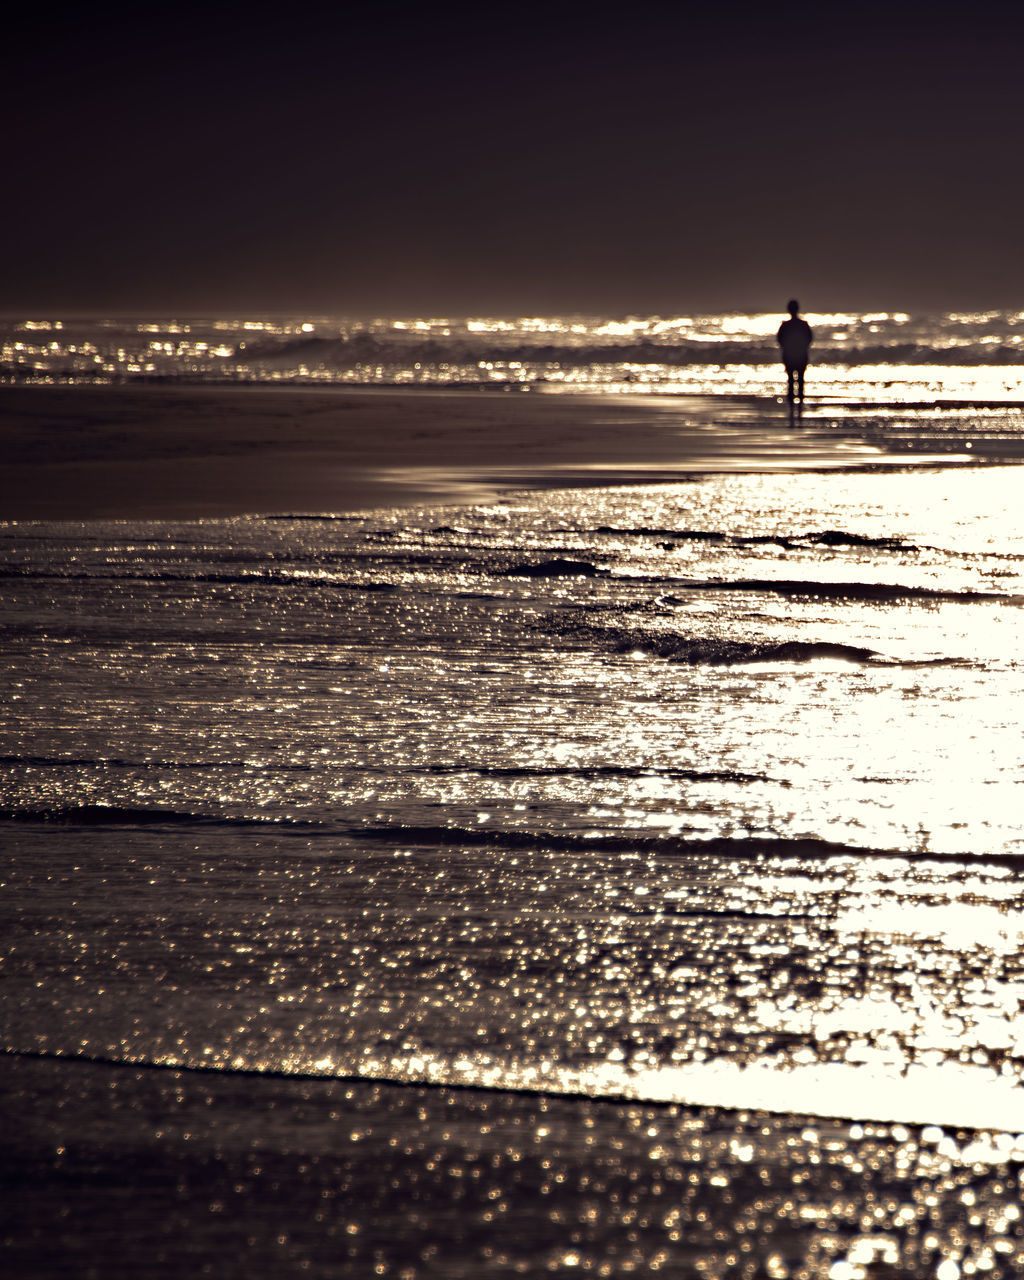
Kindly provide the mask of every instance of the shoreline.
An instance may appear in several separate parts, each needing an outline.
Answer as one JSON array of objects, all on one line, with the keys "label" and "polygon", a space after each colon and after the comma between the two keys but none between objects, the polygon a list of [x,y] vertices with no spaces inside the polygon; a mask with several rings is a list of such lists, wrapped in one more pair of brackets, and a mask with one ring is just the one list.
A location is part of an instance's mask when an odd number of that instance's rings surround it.
[{"label": "shoreline", "polygon": [[[555,394],[433,388],[190,385],[0,386],[0,444],[6,464],[0,473],[0,520],[186,519],[254,515],[352,514],[390,508],[490,501],[509,490],[670,483],[706,474],[971,464],[983,458],[952,439],[933,454],[934,439],[906,437],[898,450],[854,422],[828,422],[831,405],[810,403],[806,415],[791,422],[786,403],[752,396]],[[1016,461],[1015,453],[985,460]]]}]

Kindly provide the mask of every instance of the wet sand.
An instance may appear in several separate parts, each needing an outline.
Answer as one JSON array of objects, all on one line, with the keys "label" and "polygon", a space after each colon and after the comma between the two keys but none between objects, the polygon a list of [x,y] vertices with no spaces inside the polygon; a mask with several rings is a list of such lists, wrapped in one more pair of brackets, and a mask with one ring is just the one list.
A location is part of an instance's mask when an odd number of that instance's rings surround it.
[{"label": "wet sand", "polygon": [[12,1276],[195,1276],[223,1268],[254,1278],[368,1276],[457,1278],[549,1275],[836,1278],[1019,1275],[1022,1262],[1016,1147],[972,1132],[715,1110],[335,1081],[111,1068],[88,1064],[0,1058],[0,1082],[30,1120],[14,1128],[0,1161],[12,1228],[0,1244]]},{"label": "wet sand", "polygon": [[110,387],[0,386],[0,519],[187,518],[256,514],[343,513],[397,506],[486,499],[505,489],[668,481],[707,471],[764,471],[873,465],[886,458],[884,451],[850,433],[791,422],[783,403],[751,397],[608,397],[489,391],[354,388],[226,387],[136,384]]},{"label": "wet sand", "polygon": [[[812,1090],[790,1112],[642,1102],[227,1071],[195,1071],[5,1054],[0,1060],[1,1128],[0,1181],[9,1211],[0,1252],[11,1275],[194,1276],[243,1270],[248,1277],[368,1275],[461,1278],[545,1274],[818,1277],[1003,1275],[1024,1271],[1024,1229],[1019,1210],[1024,1137],[957,1127],[960,1121],[891,1123],[881,1105],[871,1122],[811,1115]],[[907,459],[823,412],[794,429],[778,403],[737,398],[606,399],[516,394],[133,387],[0,389],[2,517],[229,515],[251,511],[348,511],[423,500],[462,501],[512,487],[665,480],[710,472],[897,465],[926,460],[926,448]],[[865,979],[868,950],[863,937],[840,957],[883,1010],[910,1008],[914,959],[901,936],[899,961]],[[986,982],[1012,984],[1000,951],[986,971],[980,949],[941,956],[924,940],[935,982],[987,994]],[[820,978],[792,952],[779,956],[780,994],[806,990]],[[25,917],[26,930],[65,924],[41,898]],[[137,950],[118,963],[141,964]]]}]

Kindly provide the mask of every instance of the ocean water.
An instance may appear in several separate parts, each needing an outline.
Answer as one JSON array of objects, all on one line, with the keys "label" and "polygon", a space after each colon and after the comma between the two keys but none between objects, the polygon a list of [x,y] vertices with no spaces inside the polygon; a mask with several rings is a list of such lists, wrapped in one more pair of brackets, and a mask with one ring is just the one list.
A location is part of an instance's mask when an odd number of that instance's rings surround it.
[{"label": "ocean water", "polygon": [[335,517],[4,526],[1,1022],[5,1098],[3,1183],[12,1214],[2,1244],[14,1275],[508,1276],[552,1274],[808,1277],[1015,1275],[1024,1265],[1024,1023],[1023,545],[1017,468],[973,466],[822,474],[700,476],[685,484],[508,494],[494,504]]},{"label": "ocean water", "polygon": [[[774,337],[783,316],[773,313],[672,316],[427,317],[279,316],[0,319],[0,381],[104,382],[147,380],[477,387],[506,390],[776,395],[779,389],[778,350]],[[856,314],[808,310],[815,337],[808,387],[818,401],[933,406],[936,401],[970,402],[985,408],[1020,402],[1024,359],[1024,311],[916,313],[886,312]]]}]

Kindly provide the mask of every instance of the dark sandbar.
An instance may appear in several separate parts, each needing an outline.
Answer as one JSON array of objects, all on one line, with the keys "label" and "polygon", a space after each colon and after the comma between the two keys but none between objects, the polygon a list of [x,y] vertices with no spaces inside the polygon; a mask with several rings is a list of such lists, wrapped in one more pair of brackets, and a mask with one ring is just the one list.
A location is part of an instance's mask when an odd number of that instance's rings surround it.
[{"label": "dark sandbar", "polygon": [[0,386],[0,519],[188,518],[253,514],[343,513],[406,505],[485,500],[506,489],[673,481],[704,472],[850,468],[895,460],[884,449],[832,424],[790,423],[785,406],[772,399],[744,397],[656,396],[612,397],[493,391],[353,388],[233,387],[134,384],[125,386]]}]

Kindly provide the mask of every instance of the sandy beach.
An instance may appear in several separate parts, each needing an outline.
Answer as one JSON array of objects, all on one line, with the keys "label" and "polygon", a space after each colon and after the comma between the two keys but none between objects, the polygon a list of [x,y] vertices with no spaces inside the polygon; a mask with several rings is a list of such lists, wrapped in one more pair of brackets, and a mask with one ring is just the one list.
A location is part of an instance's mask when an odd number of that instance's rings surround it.
[{"label": "sandy beach", "polygon": [[492,497],[502,489],[561,487],[670,480],[708,471],[778,471],[877,464],[886,455],[876,446],[806,420],[791,426],[784,404],[754,397],[644,396],[612,397],[464,390],[174,386],[142,384],[110,387],[6,386],[0,389],[0,445],[6,462],[0,480],[0,519],[181,518],[239,515],[341,513],[428,502],[453,502]]},{"label": "sandy beach", "polygon": [[763,5],[640,5],[610,21],[593,7],[349,5],[271,18],[232,6],[11,10],[0,372],[0,1280],[1024,1280],[1024,299],[1019,272],[1021,8],[907,3],[780,14]]},{"label": "sandy beach", "polygon": [[1021,993],[1024,988],[1020,807],[1024,579],[1016,468],[1021,442],[1018,410],[818,397],[797,424],[772,396],[578,396],[544,393],[151,385],[0,390],[5,584],[0,966],[0,1186],[10,1209],[0,1243],[5,1275],[135,1277],[380,1275],[427,1280],[582,1273],[834,1280],[1024,1274]]}]

